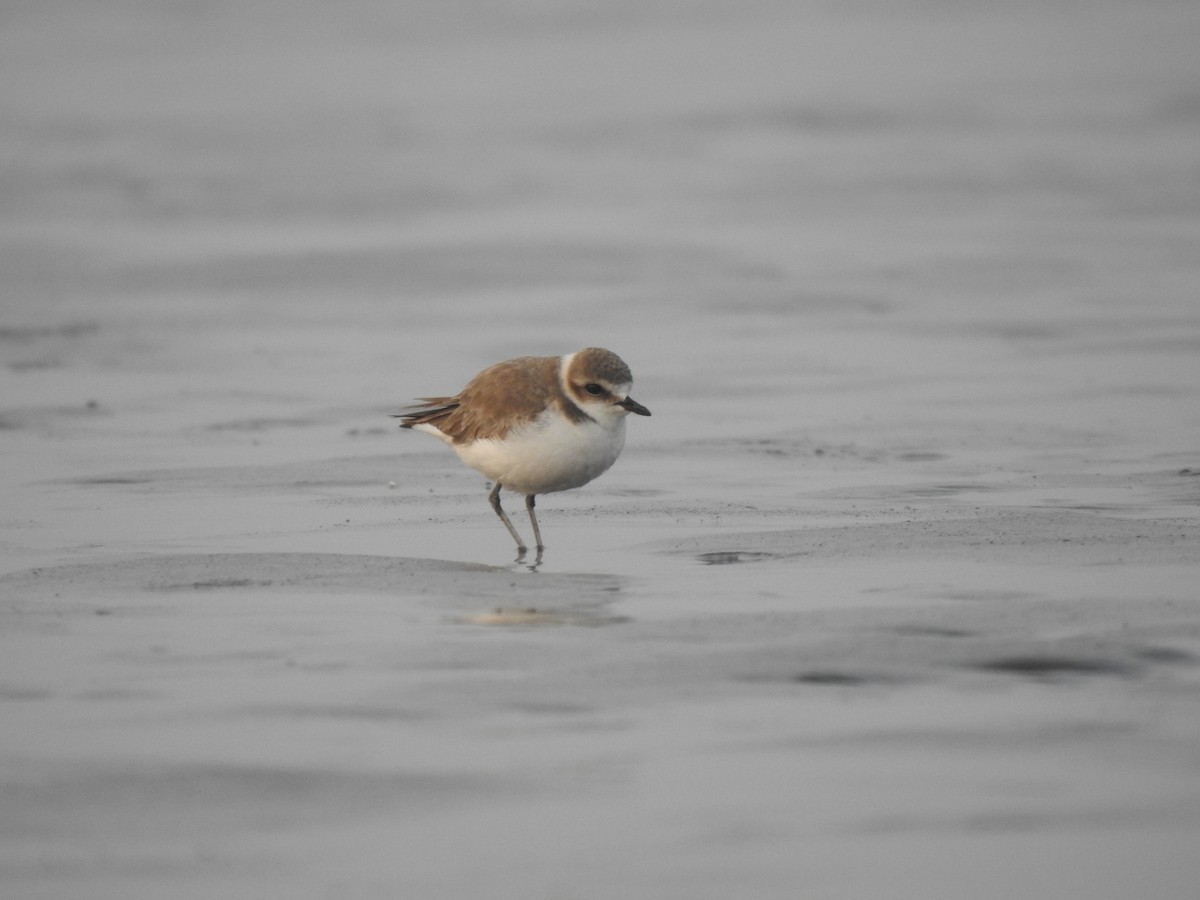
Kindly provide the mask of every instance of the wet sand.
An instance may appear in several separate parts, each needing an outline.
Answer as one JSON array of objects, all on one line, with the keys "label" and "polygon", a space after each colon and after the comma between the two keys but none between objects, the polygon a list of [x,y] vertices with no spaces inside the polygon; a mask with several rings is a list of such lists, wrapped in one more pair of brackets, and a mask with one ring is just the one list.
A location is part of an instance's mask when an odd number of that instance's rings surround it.
[{"label": "wet sand", "polygon": [[[317,5],[256,2],[225,6],[45,3],[5,13],[0,38],[1,470],[0,583],[0,892],[15,897],[1016,898],[1192,897],[1200,874],[1200,197],[1195,148],[1200,145],[1200,10],[1172,2],[1021,7],[788,3]],[[540,566],[517,561],[478,478],[433,439],[397,430],[387,415],[414,397],[447,392],[496,359],[606,345],[628,361],[652,418],[631,420],[626,451],[611,472],[582,490],[538,499],[547,552]]]}]

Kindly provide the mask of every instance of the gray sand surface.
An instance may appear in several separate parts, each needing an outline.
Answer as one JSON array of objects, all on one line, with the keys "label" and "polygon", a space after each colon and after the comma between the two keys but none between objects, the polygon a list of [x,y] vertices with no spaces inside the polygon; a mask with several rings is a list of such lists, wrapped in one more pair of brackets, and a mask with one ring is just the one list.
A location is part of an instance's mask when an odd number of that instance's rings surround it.
[{"label": "gray sand surface", "polygon": [[[728,898],[1194,898],[1200,878],[1200,35],[1197,3],[609,2],[89,3],[11,3],[0,17],[0,894],[6,898],[521,898],[525,900],[724,900]],[[628,361],[652,419],[634,418],[617,466],[587,488],[538,500],[547,550],[540,567],[517,562],[478,477],[439,444],[386,418],[413,397],[452,392],[488,362],[606,345]]]}]

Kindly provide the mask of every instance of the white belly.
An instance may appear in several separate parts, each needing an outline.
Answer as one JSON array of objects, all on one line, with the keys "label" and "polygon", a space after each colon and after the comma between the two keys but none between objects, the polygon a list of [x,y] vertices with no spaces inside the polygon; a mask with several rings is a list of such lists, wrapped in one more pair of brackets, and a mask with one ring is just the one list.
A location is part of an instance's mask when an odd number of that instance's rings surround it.
[{"label": "white belly", "polygon": [[539,494],[571,489],[587,483],[610,468],[622,450],[625,438],[624,415],[603,424],[590,420],[576,425],[557,414],[545,414],[529,426],[510,432],[503,440],[483,439],[453,447],[463,462],[510,491],[525,494]]}]

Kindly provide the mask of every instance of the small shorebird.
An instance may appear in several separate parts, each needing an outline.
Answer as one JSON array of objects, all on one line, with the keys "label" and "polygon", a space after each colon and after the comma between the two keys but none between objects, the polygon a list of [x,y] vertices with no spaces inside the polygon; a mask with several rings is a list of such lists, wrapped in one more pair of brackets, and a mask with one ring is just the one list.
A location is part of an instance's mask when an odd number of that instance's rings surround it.
[{"label": "small shorebird", "polygon": [[488,497],[492,507],[517,544],[519,561],[527,549],[501,505],[500,490],[524,494],[539,557],[544,548],[534,509],[536,495],[580,487],[609,469],[624,447],[626,415],[632,413],[649,417],[650,411],[629,396],[633,378],[627,365],[616,354],[600,348],[588,348],[558,357],[522,357],[495,364],[479,373],[456,396],[428,398],[398,414],[402,427],[430,433],[451,446],[463,462],[494,482]]}]

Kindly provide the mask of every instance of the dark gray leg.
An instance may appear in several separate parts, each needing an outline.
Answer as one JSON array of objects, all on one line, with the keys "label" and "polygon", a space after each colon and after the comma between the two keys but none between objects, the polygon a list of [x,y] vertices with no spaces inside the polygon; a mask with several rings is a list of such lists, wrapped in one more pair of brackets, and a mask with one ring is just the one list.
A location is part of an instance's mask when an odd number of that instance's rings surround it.
[{"label": "dark gray leg", "polygon": [[543,550],[544,546],[540,535],[540,531],[534,510],[535,504],[535,494],[526,495],[525,501],[531,522],[535,539],[536,548],[539,552]]},{"label": "dark gray leg", "polygon": [[519,553],[523,554],[527,549],[515,528],[502,508],[500,501],[500,491],[502,486],[498,481],[489,493],[488,497],[492,507],[515,541],[517,545]]}]

